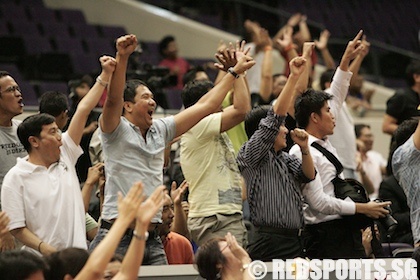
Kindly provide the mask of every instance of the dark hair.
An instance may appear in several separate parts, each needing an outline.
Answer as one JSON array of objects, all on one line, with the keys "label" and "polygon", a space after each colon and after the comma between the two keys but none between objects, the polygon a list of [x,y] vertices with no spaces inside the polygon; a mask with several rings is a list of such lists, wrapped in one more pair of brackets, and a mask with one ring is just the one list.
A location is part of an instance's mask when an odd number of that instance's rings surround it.
[{"label": "dark hair", "polygon": [[203,96],[210,90],[214,87],[214,86],[213,82],[209,81],[199,81],[193,80],[184,86],[183,91],[182,89],[181,95],[184,107],[187,108],[193,105]]},{"label": "dark hair", "polygon": [[321,114],[321,110],[322,108],[328,100],[332,99],[332,95],[329,94],[323,91],[317,91],[312,89],[308,89],[299,96],[297,98],[295,104],[295,118],[299,128],[305,128],[308,126],[310,117],[313,112],[319,115]]},{"label": "dark hair", "polygon": [[65,94],[58,91],[48,91],[44,93],[43,93],[40,99],[39,104],[39,109],[40,113],[46,113],[51,115],[55,117],[59,116],[64,111],[68,110],[68,100],[66,95]]},{"label": "dark hair", "polygon": [[64,279],[64,276],[67,274],[71,275],[74,279],[76,276],[82,269],[86,263],[89,257],[88,251],[80,248],[67,248],[56,252],[45,258],[49,265],[49,269],[46,276],[46,280]]},{"label": "dark hair", "polygon": [[191,68],[189,71],[184,74],[183,79],[183,84],[184,86],[190,82],[194,80],[195,80],[197,72],[205,72],[204,68],[200,66],[198,66]]},{"label": "dark hair", "polygon": [[168,35],[169,36],[165,36],[159,43],[158,47],[160,55],[164,56],[164,51],[171,42],[175,41],[175,37]]},{"label": "dark hair", "polygon": [[335,70],[331,69],[329,69],[325,71],[321,74],[320,81],[320,86],[322,90],[326,90],[325,83],[332,82],[333,77],[335,72]]},{"label": "dark hair", "polygon": [[13,251],[8,251],[0,253],[0,271],[1,279],[6,280],[22,280],[26,279],[34,273],[41,271],[45,273],[47,266],[43,259],[37,255],[28,251],[22,250],[17,250]]},{"label": "dark hair", "polygon": [[406,76],[407,82],[410,87],[412,87],[415,83],[413,76],[415,74],[420,74],[420,61],[418,60],[414,60],[407,66],[406,71]]},{"label": "dark hair", "polygon": [[397,148],[404,144],[411,136],[415,131],[417,127],[418,123],[418,120],[413,119],[409,119],[402,122],[393,133],[393,137],[390,148],[388,157],[387,170],[387,174],[390,175],[392,174],[392,157]]},{"label": "dark hair", "polygon": [[353,127],[355,128],[355,132],[356,138],[358,138],[362,135],[361,134],[362,129],[366,127],[370,129],[370,126],[366,124],[357,124]]},{"label": "dark hair", "polygon": [[28,153],[30,152],[32,148],[28,140],[30,136],[39,137],[41,132],[44,125],[48,125],[55,122],[55,118],[51,115],[44,113],[33,115],[26,118],[18,127],[17,131],[18,137],[21,142]]},{"label": "dark hair", "polygon": [[80,86],[84,83],[85,83],[90,87],[92,87],[93,81],[93,80],[91,76],[86,74],[82,78],[78,79],[71,80],[68,82],[69,92],[70,90],[69,96],[72,100],[74,102],[78,101],[79,98],[76,92],[76,88]]},{"label": "dark hair", "polygon": [[260,105],[262,106],[257,106],[254,108],[246,115],[244,123],[245,126],[245,130],[249,140],[258,128],[260,121],[267,116],[267,113],[271,107],[270,105]]},{"label": "dark hair", "polygon": [[6,76],[10,76],[10,73],[6,71],[0,71],[0,78],[2,78]]},{"label": "dark hair", "polygon": [[148,88],[148,85],[143,81],[137,79],[127,80],[124,90],[124,101],[134,102],[134,101],[136,94],[136,89],[140,86],[144,86]]},{"label": "dark hair", "polygon": [[220,278],[220,269],[216,266],[220,265],[224,265],[226,261],[225,257],[220,250],[219,246],[219,242],[225,240],[220,238],[214,238],[209,240],[199,247],[195,255],[195,264],[201,277],[202,277],[208,280],[215,280]]}]

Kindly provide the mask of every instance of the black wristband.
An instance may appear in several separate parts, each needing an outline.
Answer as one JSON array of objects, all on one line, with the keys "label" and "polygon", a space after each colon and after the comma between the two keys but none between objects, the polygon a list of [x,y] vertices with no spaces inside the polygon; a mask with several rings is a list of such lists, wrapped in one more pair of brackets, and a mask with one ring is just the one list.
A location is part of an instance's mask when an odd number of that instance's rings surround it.
[{"label": "black wristband", "polygon": [[237,79],[239,78],[239,74],[236,73],[233,69],[233,67],[231,67],[226,71],[231,74]]}]

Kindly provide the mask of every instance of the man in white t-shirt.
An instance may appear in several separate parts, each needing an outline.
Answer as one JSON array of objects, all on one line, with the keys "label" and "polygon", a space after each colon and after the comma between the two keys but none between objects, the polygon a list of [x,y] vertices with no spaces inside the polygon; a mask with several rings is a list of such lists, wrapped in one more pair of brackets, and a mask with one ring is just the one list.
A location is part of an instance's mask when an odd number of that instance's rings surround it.
[{"label": "man in white t-shirt", "polygon": [[17,163],[6,175],[3,182],[1,194],[3,209],[10,217],[9,229],[14,236],[23,243],[25,249],[45,255],[69,247],[87,248],[85,233],[85,212],[81,193],[75,167],[75,163],[83,151],[79,145],[81,140],[85,123],[89,114],[98,102],[115,68],[116,62],[114,58],[108,57],[100,57],[103,70],[96,83],[89,92],[80,102],[66,133],[62,134],[56,123],[53,116],[46,114],[33,115],[25,119],[19,126],[17,132],[19,139],[28,153],[26,157],[19,159]]}]

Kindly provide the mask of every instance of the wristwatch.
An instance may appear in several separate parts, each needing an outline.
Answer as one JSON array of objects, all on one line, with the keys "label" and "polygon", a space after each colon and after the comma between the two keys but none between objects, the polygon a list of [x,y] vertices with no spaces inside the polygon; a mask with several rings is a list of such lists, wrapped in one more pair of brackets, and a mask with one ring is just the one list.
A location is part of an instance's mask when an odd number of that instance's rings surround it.
[{"label": "wristwatch", "polygon": [[236,73],[233,69],[233,67],[229,67],[231,68],[228,68],[227,72],[231,74],[237,79],[239,78],[239,74]]}]

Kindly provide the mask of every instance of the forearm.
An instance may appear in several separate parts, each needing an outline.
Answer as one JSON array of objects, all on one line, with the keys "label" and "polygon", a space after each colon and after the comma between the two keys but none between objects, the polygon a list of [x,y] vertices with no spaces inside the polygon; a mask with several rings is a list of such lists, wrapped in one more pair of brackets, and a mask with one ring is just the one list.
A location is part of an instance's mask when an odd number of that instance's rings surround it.
[{"label": "forearm", "polygon": [[144,224],[137,222],[135,228],[136,233],[137,237],[133,236],[126,254],[123,261],[121,268],[117,275],[113,278],[114,280],[123,279],[137,279],[140,266],[143,260],[146,239],[144,238],[148,228],[148,223]]},{"label": "forearm", "polygon": [[262,66],[261,76],[260,93],[261,98],[266,102],[268,102],[272,93],[273,78],[272,77],[273,73],[272,52],[272,47],[268,45],[264,51],[264,56]]},{"label": "forearm", "polygon": [[335,69],[336,67],[335,61],[334,60],[328,48],[327,48],[320,50],[325,65],[327,69]]},{"label": "forearm", "polygon": [[112,227],[106,235],[105,237],[93,251],[90,255],[86,263],[81,272],[77,275],[76,280],[83,279],[97,279],[101,277],[109,262],[114,254],[117,247],[124,233],[131,222],[130,220],[123,217],[119,217],[114,223]]},{"label": "forearm", "polygon": [[359,54],[351,63],[348,69],[349,69],[349,71],[353,73],[353,77],[357,76],[356,73],[357,75],[359,71],[364,57]]},{"label": "forearm", "polygon": [[190,240],[190,234],[188,229],[186,216],[181,204],[175,204],[174,207],[174,217],[173,224],[171,228],[171,231],[173,231],[184,236],[188,239]]},{"label": "forearm", "polygon": [[25,245],[39,252],[43,255],[48,255],[56,251],[56,248],[45,242],[38,237],[27,228],[23,227],[24,228],[20,228],[12,230],[11,232],[13,236]]},{"label": "forearm", "polygon": [[302,159],[302,170],[304,175],[309,179],[314,179],[316,174],[315,172],[315,168],[313,162],[312,156],[311,156],[309,147],[307,146],[305,147],[301,147]]},{"label": "forearm", "polygon": [[200,105],[201,105],[206,112],[205,116],[206,115],[215,111],[220,105],[225,97],[227,93],[232,87],[235,80],[234,76],[228,73],[228,74],[224,76],[220,82],[212,88],[209,92],[199,99],[199,101],[195,104]]},{"label": "forearm", "polygon": [[286,84],[278,98],[273,108],[275,114],[281,116],[285,116],[289,108],[295,92],[295,86],[298,80],[299,76],[291,74],[290,74],[287,80]]},{"label": "forearm", "polygon": [[225,71],[221,70],[219,70],[215,80],[214,83],[216,85],[220,82],[227,73]]},{"label": "forearm", "polygon": [[85,212],[87,212],[89,208],[90,200],[92,192],[95,187],[95,183],[91,182],[90,182],[87,180],[84,184],[81,191],[85,210]]},{"label": "forearm", "polygon": [[372,194],[374,191],[375,190],[372,182],[368,176],[367,175],[365,171],[362,166],[362,168],[359,172],[361,177],[362,183],[368,193],[368,194]]},{"label": "forearm", "polygon": [[248,88],[246,84],[246,78],[242,76],[241,77],[235,80],[234,84],[233,101],[233,105],[234,109],[241,113],[245,116],[251,109],[250,92],[249,94]]}]

